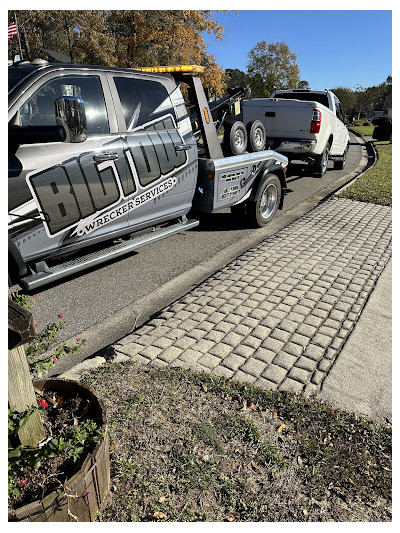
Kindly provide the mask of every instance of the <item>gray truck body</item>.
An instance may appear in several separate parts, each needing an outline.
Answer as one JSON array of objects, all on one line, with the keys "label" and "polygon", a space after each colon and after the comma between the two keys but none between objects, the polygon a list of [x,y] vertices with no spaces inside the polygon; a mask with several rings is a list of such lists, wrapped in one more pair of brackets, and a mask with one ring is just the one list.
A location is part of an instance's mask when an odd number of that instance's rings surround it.
[{"label": "gray truck body", "polygon": [[[207,152],[200,157],[185,103],[178,85],[171,76],[114,68],[74,65],[21,65],[8,67],[12,86],[9,97],[9,267],[15,280],[26,288],[31,289],[118,256],[158,239],[194,227],[199,221],[186,218],[190,210],[213,212],[239,203],[249,198],[260,179],[269,171],[278,174],[284,189],[287,158],[270,150],[233,157],[223,157],[214,125],[205,119],[211,116],[199,78],[191,77]],[[54,140],[40,136],[61,123],[54,110],[55,103],[69,99],[84,106],[87,119],[87,131],[81,129],[74,139]],[[60,263],[60,257],[78,251],[82,256]],[[27,130],[28,142],[18,141],[19,132]],[[92,251],[100,243],[100,250]]]}]

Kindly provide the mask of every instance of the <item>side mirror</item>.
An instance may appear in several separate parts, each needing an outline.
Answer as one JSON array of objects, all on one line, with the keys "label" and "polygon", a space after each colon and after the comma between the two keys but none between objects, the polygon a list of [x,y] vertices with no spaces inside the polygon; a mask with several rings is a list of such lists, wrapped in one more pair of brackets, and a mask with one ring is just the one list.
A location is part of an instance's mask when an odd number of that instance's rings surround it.
[{"label": "side mirror", "polygon": [[65,130],[67,142],[76,143],[85,141],[87,137],[87,124],[84,103],[83,99],[76,97],[64,96],[56,99],[55,104],[56,119],[58,124],[63,126]]},{"label": "side mirror", "polygon": [[16,147],[25,144],[49,143],[56,142],[63,142],[66,138],[65,131],[60,125],[48,126],[17,126],[9,126],[8,131],[8,136],[10,145]]}]

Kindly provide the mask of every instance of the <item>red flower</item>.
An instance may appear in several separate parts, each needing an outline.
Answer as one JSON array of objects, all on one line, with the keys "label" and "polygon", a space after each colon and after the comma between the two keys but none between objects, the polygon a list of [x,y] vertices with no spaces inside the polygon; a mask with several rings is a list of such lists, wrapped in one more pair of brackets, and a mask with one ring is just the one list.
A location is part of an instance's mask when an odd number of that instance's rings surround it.
[{"label": "red flower", "polygon": [[27,481],[26,480],[22,480],[24,481],[21,481],[21,485],[25,485]]},{"label": "red flower", "polygon": [[83,342],[86,342],[86,339],[83,339]]},{"label": "red flower", "polygon": [[60,318],[64,318],[64,317],[62,314],[58,314],[59,319]]},{"label": "red flower", "polygon": [[39,324],[36,322],[33,324],[37,327],[39,327]]},{"label": "red flower", "polygon": [[57,362],[57,358],[55,357],[53,357],[53,362],[56,363]]},{"label": "red flower", "polygon": [[44,400],[38,400],[37,403],[44,408],[47,408],[48,407],[48,403]]},{"label": "red flower", "polygon": [[79,336],[78,338],[77,336],[76,341],[78,341],[79,343],[80,339]]}]

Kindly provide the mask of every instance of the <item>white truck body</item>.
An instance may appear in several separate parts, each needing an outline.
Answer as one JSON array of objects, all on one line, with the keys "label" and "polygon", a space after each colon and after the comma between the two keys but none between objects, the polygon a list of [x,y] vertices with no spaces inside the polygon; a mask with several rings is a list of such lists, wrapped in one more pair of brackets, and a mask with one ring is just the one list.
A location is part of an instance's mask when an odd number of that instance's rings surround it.
[{"label": "white truck body", "polygon": [[327,146],[329,159],[338,159],[344,157],[349,144],[349,134],[345,125],[341,105],[336,96],[330,91],[296,90],[274,91],[270,98],[260,98],[243,101],[243,122],[246,124],[257,119],[261,120],[265,128],[267,145],[280,153],[284,154],[290,159],[318,160]]}]

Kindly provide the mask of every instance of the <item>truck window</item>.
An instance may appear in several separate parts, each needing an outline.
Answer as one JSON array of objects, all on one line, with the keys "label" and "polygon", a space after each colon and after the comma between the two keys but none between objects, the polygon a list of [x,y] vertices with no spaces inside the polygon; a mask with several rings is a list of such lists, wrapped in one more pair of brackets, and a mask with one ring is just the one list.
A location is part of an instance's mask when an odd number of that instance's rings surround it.
[{"label": "truck window", "polygon": [[305,101],[315,101],[329,108],[329,103],[327,95],[323,93],[289,92],[277,92],[273,98],[294,99]]},{"label": "truck window", "polygon": [[341,105],[339,101],[335,96],[334,99],[335,105],[336,115],[339,120],[344,121],[343,116]]},{"label": "truck window", "polygon": [[[172,102],[166,89],[162,84],[158,82],[130,77],[125,77],[115,76],[114,79],[121,103],[126,125],[126,131],[131,131],[155,120],[155,129],[163,129],[175,127],[176,122],[176,117]],[[158,118],[164,117],[171,114],[175,122],[174,124],[171,119],[157,122]]]},{"label": "truck window", "polygon": [[20,125],[25,126],[56,125],[55,108],[55,100],[62,96],[76,96],[84,99],[87,122],[88,135],[93,134],[102,134],[109,133],[109,128],[108,119],[105,102],[100,80],[97,76],[60,76],[50,81],[41,87],[20,109]]}]

